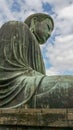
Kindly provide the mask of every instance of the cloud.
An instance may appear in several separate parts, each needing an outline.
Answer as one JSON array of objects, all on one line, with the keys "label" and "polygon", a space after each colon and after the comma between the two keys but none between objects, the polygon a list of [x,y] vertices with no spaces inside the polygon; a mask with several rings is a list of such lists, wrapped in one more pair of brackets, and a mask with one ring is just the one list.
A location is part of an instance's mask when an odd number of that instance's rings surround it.
[{"label": "cloud", "polygon": [[46,46],[47,53],[46,51],[46,55],[50,60],[50,61],[54,67],[55,69],[56,67],[56,70],[60,71],[61,70],[65,70],[63,71],[69,70],[73,70],[73,35],[67,35],[69,36],[61,37],[57,37],[55,41],[55,44],[54,45],[50,44],[48,44],[47,48]]},{"label": "cloud", "polygon": [[72,14],[73,10],[73,4],[69,5],[61,10],[59,12],[59,17],[64,17],[66,19],[73,19],[73,12]]},{"label": "cloud", "polygon": [[57,71],[56,68],[52,67],[51,68],[46,70],[46,75],[50,75],[48,76],[53,75],[59,75],[61,73]]}]

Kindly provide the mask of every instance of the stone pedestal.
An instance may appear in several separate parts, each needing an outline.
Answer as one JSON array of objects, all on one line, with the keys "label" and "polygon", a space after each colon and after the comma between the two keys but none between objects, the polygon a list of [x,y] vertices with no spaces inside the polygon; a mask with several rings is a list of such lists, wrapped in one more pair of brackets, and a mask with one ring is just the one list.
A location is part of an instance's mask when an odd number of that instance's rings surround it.
[{"label": "stone pedestal", "polygon": [[73,130],[73,109],[25,109],[19,108],[21,109],[5,109],[7,110],[0,109],[0,130],[64,130],[62,129],[67,130]]}]

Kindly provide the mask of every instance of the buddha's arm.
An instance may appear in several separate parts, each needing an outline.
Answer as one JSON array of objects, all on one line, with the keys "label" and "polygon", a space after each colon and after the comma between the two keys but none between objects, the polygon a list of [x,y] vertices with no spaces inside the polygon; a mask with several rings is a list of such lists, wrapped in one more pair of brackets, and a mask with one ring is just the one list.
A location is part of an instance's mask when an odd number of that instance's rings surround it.
[{"label": "buddha's arm", "polygon": [[60,108],[71,107],[69,108],[73,107],[72,101],[73,99],[72,92],[73,94],[73,77],[69,76],[71,77],[67,76],[46,76],[42,81],[42,82],[38,90],[37,89],[36,98],[36,106],[39,107],[49,107],[56,108]]}]

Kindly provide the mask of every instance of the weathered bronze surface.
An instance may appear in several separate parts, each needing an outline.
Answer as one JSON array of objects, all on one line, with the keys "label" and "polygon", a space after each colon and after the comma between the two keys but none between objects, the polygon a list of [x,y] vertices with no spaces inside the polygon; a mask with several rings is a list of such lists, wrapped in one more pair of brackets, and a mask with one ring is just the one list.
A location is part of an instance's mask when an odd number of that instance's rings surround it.
[{"label": "weathered bronze surface", "polygon": [[53,21],[51,17],[45,14],[34,14],[27,18],[23,24],[23,22],[15,21],[10,21],[6,23],[1,27],[0,32],[0,108],[15,108],[20,107],[27,108],[25,107],[32,108],[73,108],[73,76],[46,76],[45,71],[45,69],[43,59],[41,53],[39,44],[43,44],[49,38],[54,27],[54,25]]}]

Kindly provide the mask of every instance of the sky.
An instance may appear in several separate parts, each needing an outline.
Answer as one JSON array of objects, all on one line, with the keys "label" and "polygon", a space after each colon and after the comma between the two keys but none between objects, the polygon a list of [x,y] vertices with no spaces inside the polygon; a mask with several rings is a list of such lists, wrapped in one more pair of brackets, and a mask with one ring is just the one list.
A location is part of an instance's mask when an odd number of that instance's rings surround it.
[{"label": "sky", "polygon": [[73,0],[0,0],[0,27],[6,22],[10,20],[22,21],[24,22],[26,18],[30,15],[34,13],[45,13],[49,15],[53,18],[54,22],[54,29],[51,36],[44,45],[40,46],[42,53],[45,64],[46,70],[46,74],[49,75],[73,75],[73,27]]}]

